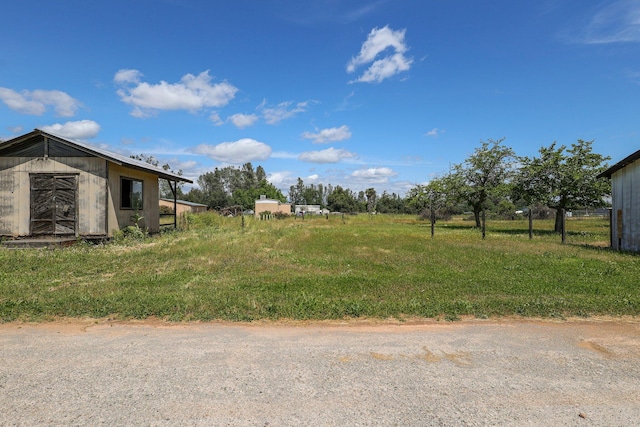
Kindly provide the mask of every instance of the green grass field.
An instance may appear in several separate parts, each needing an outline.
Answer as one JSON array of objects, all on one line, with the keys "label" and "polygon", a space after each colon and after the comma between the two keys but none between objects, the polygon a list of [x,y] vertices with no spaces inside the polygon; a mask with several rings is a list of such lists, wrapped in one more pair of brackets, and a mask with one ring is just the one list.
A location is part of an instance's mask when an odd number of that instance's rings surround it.
[{"label": "green grass field", "polygon": [[103,318],[122,319],[155,317],[171,321],[220,320],[247,321],[265,319],[421,318],[458,319],[460,315],[482,318],[501,316],[558,317],[605,315],[640,315],[640,256],[607,250],[609,236],[608,221],[596,218],[568,220],[567,244],[561,244],[559,235],[552,233],[553,221],[534,221],[535,237],[529,241],[526,221],[489,221],[485,241],[470,221],[455,220],[436,224],[435,237],[431,239],[429,223],[412,216],[339,216],[263,221],[246,218],[242,228],[240,218],[223,218],[211,213],[194,216],[190,228],[145,239],[97,246],[83,244],[60,250],[0,250],[0,321],[46,321],[61,318]]}]

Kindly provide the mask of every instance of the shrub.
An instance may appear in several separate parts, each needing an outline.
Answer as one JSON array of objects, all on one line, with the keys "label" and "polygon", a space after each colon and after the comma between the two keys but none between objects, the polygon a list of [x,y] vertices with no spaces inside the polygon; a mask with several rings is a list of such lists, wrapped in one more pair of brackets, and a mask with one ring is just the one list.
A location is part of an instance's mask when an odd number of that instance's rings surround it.
[{"label": "shrub", "polygon": [[283,212],[276,212],[274,215],[275,218],[278,219],[285,219],[289,217],[291,215]]},{"label": "shrub", "polygon": [[136,226],[131,225],[123,228],[119,230],[114,233],[114,241],[117,243],[122,243],[128,241],[139,241],[144,240],[147,235],[146,231],[141,228]]}]

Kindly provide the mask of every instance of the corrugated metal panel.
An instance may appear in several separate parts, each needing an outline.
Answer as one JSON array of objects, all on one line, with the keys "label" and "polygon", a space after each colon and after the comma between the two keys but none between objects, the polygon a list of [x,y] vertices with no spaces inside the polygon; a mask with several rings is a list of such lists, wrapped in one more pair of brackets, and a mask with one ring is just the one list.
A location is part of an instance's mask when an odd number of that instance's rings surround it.
[{"label": "corrugated metal panel", "polygon": [[612,176],[612,206],[613,210],[612,217],[613,248],[616,249],[640,252],[640,195],[637,194],[640,189],[640,162],[635,162],[617,171]]},{"label": "corrugated metal panel", "polygon": [[44,137],[40,135],[35,136],[35,137],[20,141],[14,144],[6,145],[7,146],[0,145],[0,157],[44,157]]},{"label": "corrugated metal panel", "polygon": [[53,140],[49,140],[48,149],[48,157],[93,157],[85,151],[80,150],[75,147],[65,144],[60,143],[59,141]]}]

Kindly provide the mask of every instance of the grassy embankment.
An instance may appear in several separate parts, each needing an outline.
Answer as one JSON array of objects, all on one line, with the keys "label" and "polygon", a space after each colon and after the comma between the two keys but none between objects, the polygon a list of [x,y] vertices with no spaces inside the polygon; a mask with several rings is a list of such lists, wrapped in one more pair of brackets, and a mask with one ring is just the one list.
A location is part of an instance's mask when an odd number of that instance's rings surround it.
[{"label": "grassy embankment", "polygon": [[113,318],[118,319],[156,317],[174,321],[225,319],[239,321],[262,319],[335,319],[364,317],[405,319],[415,317],[455,319],[464,314],[481,318],[511,315],[553,317],[640,314],[640,256],[607,250],[608,222],[601,219],[575,219],[568,221],[568,243],[562,246],[559,236],[551,232],[553,221],[536,221],[534,240],[528,240],[527,221],[491,221],[485,241],[468,220],[437,223],[435,238],[431,239],[428,223],[409,216],[357,216],[259,221],[247,217],[245,228],[240,228],[240,219],[205,214],[196,217],[189,230],[149,238],[144,241],[96,246],[82,245],[60,250],[0,250],[0,321],[39,321],[65,317]]}]

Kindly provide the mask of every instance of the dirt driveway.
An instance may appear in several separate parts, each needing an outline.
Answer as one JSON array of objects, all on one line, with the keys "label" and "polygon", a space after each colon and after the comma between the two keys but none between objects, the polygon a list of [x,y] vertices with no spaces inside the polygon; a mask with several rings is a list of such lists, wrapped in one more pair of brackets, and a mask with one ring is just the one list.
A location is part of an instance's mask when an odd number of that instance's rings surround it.
[{"label": "dirt driveway", "polygon": [[285,324],[190,324],[86,322],[0,325],[0,425],[97,425],[306,426],[361,426],[365,425],[466,426],[504,425],[523,426],[628,426],[640,424],[640,320],[593,320],[583,321],[544,322],[511,320],[413,323]]}]

